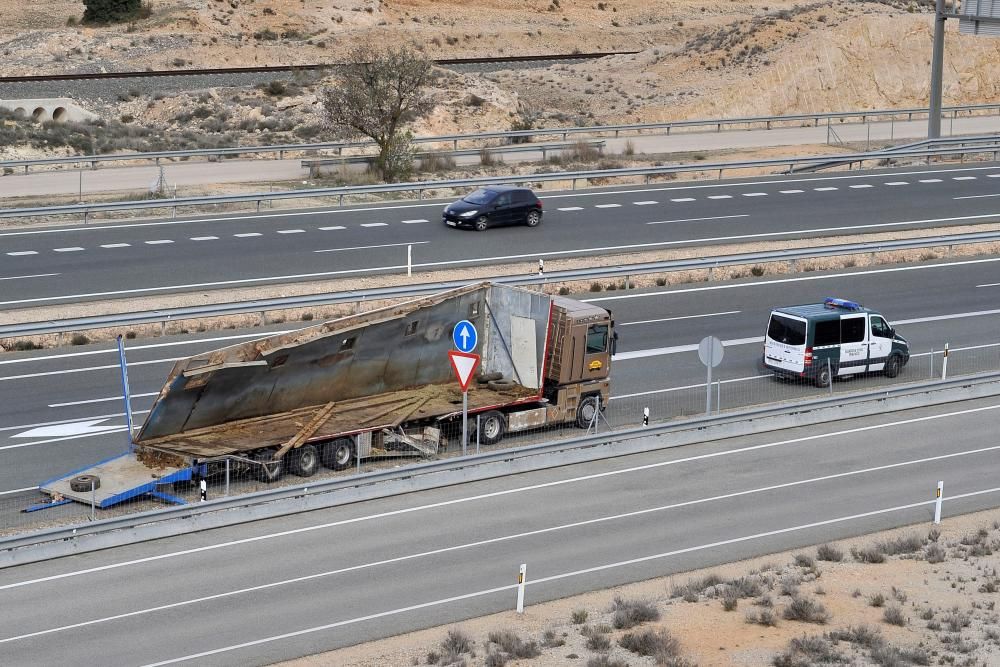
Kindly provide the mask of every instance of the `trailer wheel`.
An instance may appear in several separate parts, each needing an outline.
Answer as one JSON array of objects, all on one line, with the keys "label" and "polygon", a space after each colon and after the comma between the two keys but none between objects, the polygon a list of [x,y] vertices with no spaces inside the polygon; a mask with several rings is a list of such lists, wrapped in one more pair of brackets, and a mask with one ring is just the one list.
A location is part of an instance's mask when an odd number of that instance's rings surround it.
[{"label": "trailer wheel", "polygon": [[99,489],[101,484],[100,477],[96,475],[79,475],[79,476],[72,478],[69,483],[71,490],[75,492],[81,492]]},{"label": "trailer wheel", "polygon": [[320,457],[314,445],[306,444],[289,452],[288,466],[291,473],[297,476],[304,477],[309,477],[313,475],[318,471],[320,464]]},{"label": "trailer wheel", "polygon": [[501,440],[506,430],[506,422],[503,413],[496,411],[489,411],[481,415],[480,420],[480,431],[479,435],[481,443],[487,445],[493,445]]},{"label": "trailer wheel", "polygon": [[591,395],[582,399],[578,406],[577,413],[576,423],[579,428],[588,428],[594,419],[597,412],[601,409],[599,396],[595,395]]},{"label": "trailer wheel", "polygon": [[257,467],[256,473],[259,480],[266,483],[273,483],[282,477],[285,471],[285,462],[282,460],[274,460],[274,451],[266,450],[256,453],[252,458],[262,464]]},{"label": "trailer wheel", "polygon": [[325,466],[334,470],[343,470],[350,467],[355,456],[355,444],[352,438],[340,438],[324,445],[322,452],[322,461]]}]

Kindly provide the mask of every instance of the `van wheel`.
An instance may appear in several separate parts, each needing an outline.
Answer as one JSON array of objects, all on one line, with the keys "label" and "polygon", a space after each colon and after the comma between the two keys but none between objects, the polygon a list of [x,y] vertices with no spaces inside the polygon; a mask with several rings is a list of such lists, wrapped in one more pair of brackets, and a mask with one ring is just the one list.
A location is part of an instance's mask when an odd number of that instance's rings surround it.
[{"label": "van wheel", "polygon": [[266,483],[272,483],[280,479],[283,475],[285,471],[285,462],[281,460],[273,460],[274,452],[269,450],[259,452],[254,455],[253,459],[261,464],[257,468],[256,473],[259,480]]},{"label": "van wheel", "polygon": [[526,219],[526,225],[530,227],[535,227],[539,225],[541,221],[541,215],[537,210],[532,210],[527,214]]},{"label": "van wheel", "polygon": [[816,376],[814,382],[817,387],[824,388],[828,387],[832,381],[830,366],[823,366]]},{"label": "van wheel", "polygon": [[306,444],[288,453],[288,464],[290,472],[296,476],[305,477],[309,477],[313,475],[318,471],[320,464],[320,457],[314,445]]},{"label": "van wheel", "polygon": [[580,428],[588,428],[594,419],[596,414],[600,409],[600,400],[599,396],[593,395],[582,399],[578,406],[577,412],[576,425]]},{"label": "van wheel", "polygon": [[343,470],[351,466],[355,455],[355,445],[353,439],[349,438],[341,438],[324,445],[322,453],[322,461],[325,466],[334,470]]},{"label": "van wheel", "polygon": [[481,444],[487,445],[491,445],[495,444],[501,440],[505,432],[506,426],[504,415],[498,411],[490,411],[481,415],[479,422],[479,440]]},{"label": "van wheel", "polygon": [[898,355],[892,355],[887,360],[884,367],[884,375],[890,378],[894,378],[898,376],[901,368],[900,359]]},{"label": "van wheel", "polygon": [[488,221],[486,216],[481,216],[475,221],[474,226],[475,230],[481,232],[486,230],[488,226]]}]

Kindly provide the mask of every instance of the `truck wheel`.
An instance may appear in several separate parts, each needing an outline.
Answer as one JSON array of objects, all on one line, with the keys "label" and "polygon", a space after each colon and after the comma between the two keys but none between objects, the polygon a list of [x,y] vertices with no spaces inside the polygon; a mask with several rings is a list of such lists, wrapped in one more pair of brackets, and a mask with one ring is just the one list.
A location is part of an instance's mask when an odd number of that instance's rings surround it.
[{"label": "truck wheel", "polygon": [[285,471],[285,462],[282,460],[274,460],[274,452],[269,450],[257,452],[252,459],[261,463],[261,465],[256,466],[256,473],[259,480],[266,483],[272,483],[280,479],[283,475]]},{"label": "truck wheel", "polygon": [[501,440],[504,434],[506,426],[504,415],[498,411],[489,411],[480,416],[480,431],[479,435],[480,443],[487,445],[491,445],[495,444]]},{"label": "truck wheel", "polygon": [[576,423],[579,428],[588,428],[595,416],[596,412],[600,410],[600,396],[592,395],[583,398],[578,406],[577,412]]},{"label": "truck wheel", "polygon": [[894,378],[898,376],[901,369],[900,357],[897,355],[892,355],[887,360],[884,367],[884,375],[889,378]]},{"label": "truck wheel", "polygon": [[290,472],[296,476],[305,477],[309,477],[315,474],[319,468],[320,464],[320,457],[314,445],[306,444],[288,453],[288,464]]},{"label": "truck wheel", "polygon": [[99,476],[93,475],[80,475],[69,480],[70,489],[75,492],[81,492],[99,489],[101,484]]},{"label": "truck wheel", "polygon": [[488,226],[488,220],[485,216],[481,216],[474,222],[475,230],[481,232],[486,230]]},{"label": "truck wheel", "polygon": [[830,367],[826,366],[821,367],[814,380],[814,385],[820,388],[825,388],[829,386],[832,380]]},{"label": "truck wheel", "polygon": [[349,438],[341,438],[324,445],[323,450],[322,461],[325,466],[334,470],[343,470],[348,468],[352,465],[355,455],[355,445],[353,439]]}]

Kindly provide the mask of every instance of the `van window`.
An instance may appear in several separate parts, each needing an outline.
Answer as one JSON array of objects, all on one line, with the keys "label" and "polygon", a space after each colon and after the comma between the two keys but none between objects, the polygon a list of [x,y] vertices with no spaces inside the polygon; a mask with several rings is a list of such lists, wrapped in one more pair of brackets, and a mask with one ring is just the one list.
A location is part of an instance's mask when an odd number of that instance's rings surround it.
[{"label": "van window", "polygon": [[588,328],[586,342],[586,354],[593,354],[607,352],[608,334],[608,326],[604,324],[602,325],[592,325]]},{"label": "van window", "polygon": [[865,317],[852,317],[841,319],[841,344],[863,342],[865,339]]},{"label": "van window", "polygon": [[813,346],[819,346],[838,345],[840,342],[840,324],[839,319],[832,319],[830,320],[823,320],[816,322]]},{"label": "van window", "polygon": [[805,322],[787,317],[773,312],[771,318],[768,328],[767,336],[774,341],[790,345],[805,345],[806,326]]},{"label": "van window", "polygon": [[874,316],[870,317],[871,323],[871,332],[872,336],[884,338],[893,338],[892,330],[882,317]]}]

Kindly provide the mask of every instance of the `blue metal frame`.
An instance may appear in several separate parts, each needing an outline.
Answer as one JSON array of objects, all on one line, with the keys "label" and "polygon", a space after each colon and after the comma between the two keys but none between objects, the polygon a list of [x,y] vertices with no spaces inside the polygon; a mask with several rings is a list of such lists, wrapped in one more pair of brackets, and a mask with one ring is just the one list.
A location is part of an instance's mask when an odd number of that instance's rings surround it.
[{"label": "blue metal frame", "polygon": [[49,503],[43,503],[32,505],[22,510],[24,513],[39,511],[67,504],[74,501],[70,499],[64,499],[62,500],[56,501]]}]

